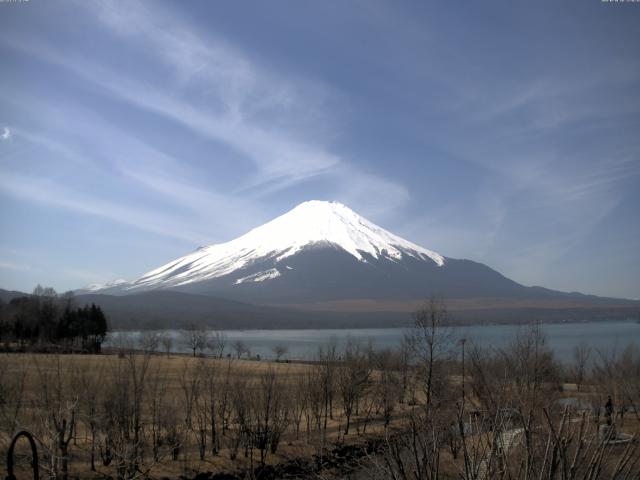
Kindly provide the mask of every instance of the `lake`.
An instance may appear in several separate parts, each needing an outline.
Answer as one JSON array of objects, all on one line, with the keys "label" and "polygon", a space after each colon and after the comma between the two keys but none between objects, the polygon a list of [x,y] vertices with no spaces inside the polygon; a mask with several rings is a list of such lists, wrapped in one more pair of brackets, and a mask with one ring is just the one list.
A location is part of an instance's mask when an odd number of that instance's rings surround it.
[{"label": "lake", "polygon": [[[402,328],[371,328],[367,329],[296,329],[274,330],[224,330],[227,340],[227,353],[233,353],[231,345],[236,340],[240,339],[249,347],[252,355],[258,355],[262,358],[274,358],[272,347],[281,345],[289,349],[285,358],[303,360],[313,359],[319,347],[333,341],[337,342],[338,346],[344,345],[349,338],[367,345],[370,341],[376,349],[393,348],[399,345],[406,331]],[[564,361],[571,361],[574,347],[583,342],[598,351],[609,352],[622,349],[633,342],[640,347],[640,324],[630,321],[542,324],[541,328],[546,333],[548,344],[554,351],[557,358]],[[476,325],[453,328],[456,339],[466,338],[469,344],[474,343],[484,347],[505,348],[523,326],[513,325]],[[104,346],[114,346],[123,341],[137,343],[146,332],[142,331],[121,331],[111,333]],[[173,351],[182,352],[189,352],[189,348],[182,340],[181,330],[164,330],[163,333],[173,338]]]}]

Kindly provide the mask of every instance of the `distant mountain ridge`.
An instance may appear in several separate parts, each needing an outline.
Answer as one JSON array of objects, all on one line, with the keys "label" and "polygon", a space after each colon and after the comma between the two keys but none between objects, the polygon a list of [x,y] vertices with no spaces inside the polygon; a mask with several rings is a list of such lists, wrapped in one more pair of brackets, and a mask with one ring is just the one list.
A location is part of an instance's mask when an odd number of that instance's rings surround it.
[{"label": "distant mountain ridge", "polygon": [[[76,295],[75,302],[77,306],[93,304],[99,305],[105,312],[111,329],[163,329],[180,328],[192,324],[221,329],[334,328],[385,327],[407,327],[412,321],[411,313],[421,306],[422,300],[418,299],[405,301],[363,300],[336,301],[297,305],[275,306],[253,305],[210,296],[179,292],[172,290],[156,290],[125,295],[109,295],[93,293]],[[602,299],[598,302],[583,302],[575,299],[537,300],[475,298],[454,300],[447,299],[446,303],[454,321],[461,324],[486,323],[523,323],[535,320],[554,322],[640,318],[640,302]],[[8,303],[12,299],[30,294],[0,289],[0,314],[4,303]]]}]

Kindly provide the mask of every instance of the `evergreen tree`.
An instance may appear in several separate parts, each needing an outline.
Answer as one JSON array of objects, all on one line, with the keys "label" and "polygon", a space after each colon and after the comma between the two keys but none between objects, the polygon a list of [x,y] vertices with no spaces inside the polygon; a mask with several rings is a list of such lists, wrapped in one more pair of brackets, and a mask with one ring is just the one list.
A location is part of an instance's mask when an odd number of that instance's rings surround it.
[{"label": "evergreen tree", "polygon": [[0,340],[7,345],[14,343],[21,349],[38,344],[40,348],[48,349],[53,345],[62,345],[65,352],[79,347],[82,351],[100,352],[102,344],[105,340],[108,328],[106,316],[100,307],[94,304],[76,308],[74,298],[70,291],[59,297],[54,289],[37,285],[32,295],[12,299],[8,304],[0,304]]}]

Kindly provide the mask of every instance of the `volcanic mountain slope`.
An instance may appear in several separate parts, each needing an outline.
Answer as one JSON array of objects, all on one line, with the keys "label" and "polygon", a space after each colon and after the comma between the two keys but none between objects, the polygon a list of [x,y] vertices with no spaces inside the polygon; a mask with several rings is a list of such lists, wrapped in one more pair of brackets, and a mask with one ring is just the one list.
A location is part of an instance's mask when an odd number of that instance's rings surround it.
[{"label": "volcanic mountain slope", "polygon": [[227,243],[201,247],[195,251],[147,273],[133,282],[118,281],[102,286],[90,286],[91,293],[126,295],[155,290],[168,290],[214,296],[258,304],[295,305],[358,299],[370,299],[395,301],[425,298],[434,293],[450,299],[483,298],[535,299],[544,300],[591,297],[552,291],[538,287],[524,287],[482,264],[473,261],[448,258],[397,236],[360,216],[344,205],[336,202],[310,201],[301,204],[285,214]]}]

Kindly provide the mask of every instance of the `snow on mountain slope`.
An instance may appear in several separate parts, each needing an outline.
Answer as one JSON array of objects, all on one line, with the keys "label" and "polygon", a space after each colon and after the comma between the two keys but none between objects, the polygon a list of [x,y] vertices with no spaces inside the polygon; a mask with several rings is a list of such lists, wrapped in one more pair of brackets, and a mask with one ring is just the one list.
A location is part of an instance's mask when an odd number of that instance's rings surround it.
[{"label": "snow on mountain slope", "polygon": [[281,275],[278,269],[273,268],[268,270],[244,277],[241,278],[235,281],[234,284],[238,284],[248,282],[259,282],[270,279],[279,277]]},{"label": "snow on mountain slope", "polygon": [[117,279],[103,284],[93,283],[95,284],[90,284],[83,288],[81,292],[95,292],[106,289],[121,287],[129,284],[129,282],[123,279]]},{"label": "snow on mountain slope", "polygon": [[[393,261],[399,261],[405,255],[443,266],[445,261],[443,256],[401,238],[363,218],[341,203],[320,201],[309,201],[301,204],[290,211],[230,242],[202,247],[191,253],[149,272],[127,286],[120,286],[126,291],[151,288],[174,287],[225,276],[265,258],[274,257],[276,265],[306,247],[330,244],[342,249],[360,261],[366,262],[364,253],[376,258],[383,256]],[[267,281],[280,276],[282,272],[274,268],[236,280],[235,284]]]}]

